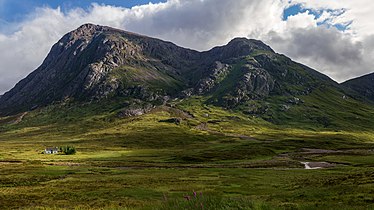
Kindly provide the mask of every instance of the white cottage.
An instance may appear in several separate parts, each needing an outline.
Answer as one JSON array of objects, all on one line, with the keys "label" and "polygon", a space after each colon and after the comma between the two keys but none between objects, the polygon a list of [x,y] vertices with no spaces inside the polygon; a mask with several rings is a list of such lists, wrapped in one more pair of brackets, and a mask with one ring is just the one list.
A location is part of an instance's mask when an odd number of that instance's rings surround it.
[{"label": "white cottage", "polygon": [[57,154],[58,152],[58,147],[54,147],[52,148],[46,148],[44,151],[45,154]]}]

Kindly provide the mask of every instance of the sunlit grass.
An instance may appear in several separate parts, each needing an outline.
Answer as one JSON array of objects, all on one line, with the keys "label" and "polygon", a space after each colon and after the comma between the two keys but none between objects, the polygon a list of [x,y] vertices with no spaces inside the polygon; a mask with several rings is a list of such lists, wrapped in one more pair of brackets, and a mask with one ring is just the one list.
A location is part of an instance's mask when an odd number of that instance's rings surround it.
[{"label": "sunlit grass", "polygon": [[[3,124],[0,128],[0,208],[59,209],[172,209],[176,205],[188,209],[193,207],[182,198],[194,191],[202,192],[207,195],[206,209],[224,209],[244,207],[251,209],[344,209],[348,206],[354,209],[365,209],[373,207],[373,165],[374,133],[369,130],[329,129],[295,127],[274,125],[260,118],[243,115],[242,113],[202,104],[203,99],[195,98],[177,103],[178,109],[191,113],[195,117],[182,119],[180,124],[161,122],[166,119],[182,116],[165,107],[142,116],[121,119],[115,116],[116,108],[94,105],[83,108],[71,107],[67,112],[63,107],[49,108],[29,113],[20,124]],[[76,155],[49,155],[41,154],[46,147],[60,146],[73,145],[77,150]],[[304,170],[300,161],[305,159],[309,161],[325,161],[337,163],[336,168],[317,170]],[[334,150],[343,152],[340,154],[323,154],[299,155],[303,148]],[[170,200],[165,203],[163,195],[167,195]]]}]

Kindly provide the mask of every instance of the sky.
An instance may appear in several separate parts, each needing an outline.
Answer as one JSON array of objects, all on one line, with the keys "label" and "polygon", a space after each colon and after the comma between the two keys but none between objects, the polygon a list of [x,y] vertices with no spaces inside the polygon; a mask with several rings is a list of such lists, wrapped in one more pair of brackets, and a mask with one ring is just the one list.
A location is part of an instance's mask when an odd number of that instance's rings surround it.
[{"label": "sky", "polygon": [[92,23],[114,27],[174,42],[178,45],[202,51],[210,49],[215,46],[225,44],[235,37],[244,37],[261,40],[269,45],[277,52],[288,56],[296,61],[307,65],[329,76],[339,82],[369,73],[374,71],[374,15],[372,11],[374,4],[373,0],[217,0],[99,0],[95,1],[81,0],[0,0],[0,94],[10,89],[20,80],[25,77],[39,66],[48,53],[52,45],[58,41],[63,35],[85,23]]}]

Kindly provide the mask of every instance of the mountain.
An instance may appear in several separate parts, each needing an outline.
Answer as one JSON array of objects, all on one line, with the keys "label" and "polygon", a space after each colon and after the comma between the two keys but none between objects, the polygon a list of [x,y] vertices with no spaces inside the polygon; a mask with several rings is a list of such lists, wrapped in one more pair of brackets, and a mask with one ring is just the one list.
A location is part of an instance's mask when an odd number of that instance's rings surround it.
[{"label": "mountain", "polygon": [[[367,107],[363,103],[350,98],[346,90],[328,77],[308,67],[293,61],[284,55],[278,54],[261,41],[243,38],[234,38],[227,45],[216,47],[208,51],[200,52],[180,47],[172,43],[149,37],[104,26],[86,24],[62,37],[52,48],[42,65],[0,98],[0,115],[14,114],[54,104],[69,103],[89,103],[97,101],[113,100],[122,101],[118,106],[118,110],[133,109],[123,115],[130,116],[149,111],[153,107],[167,104],[173,101],[198,97],[201,104],[206,104],[244,113],[249,116],[256,116],[277,124],[310,123],[325,127],[334,126],[347,119],[358,121],[362,118],[355,118],[355,110],[348,107],[355,106]],[[348,108],[345,115],[337,114],[336,105]]]},{"label": "mountain", "polygon": [[[23,111],[39,106],[44,106],[57,101],[72,100],[86,101],[116,95],[138,95],[146,94],[144,88],[154,88],[152,93],[169,94],[175,91],[183,89],[184,79],[180,75],[184,69],[194,61],[199,59],[197,52],[181,48],[171,43],[107,27],[86,24],[67,34],[55,44],[41,66],[21,81],[1,99],[0,109],[3,113]],[[145,95],[149,99],[155,96]]]},{"label": "mountain", "polygon": [[373,73],[366,75],[356,78],[349,80],[341,84],[343,85],[343,86],[355,91],[365,98],[369,100],[374,101],[374,73]]}]

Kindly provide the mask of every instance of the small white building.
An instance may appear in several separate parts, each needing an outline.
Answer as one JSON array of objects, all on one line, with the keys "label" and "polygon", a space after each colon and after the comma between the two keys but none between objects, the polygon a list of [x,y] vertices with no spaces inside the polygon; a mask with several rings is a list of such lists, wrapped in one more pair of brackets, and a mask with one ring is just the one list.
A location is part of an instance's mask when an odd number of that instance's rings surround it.
[{"label": "small white building", "polygon": [[51,148],[47,148],[44,150],[44,154],[58,154],[59,149],[57,148],[59,147],[55,147]]}]

